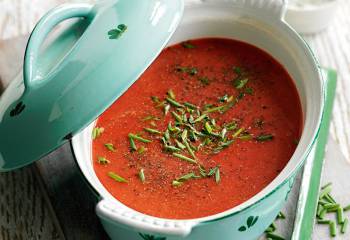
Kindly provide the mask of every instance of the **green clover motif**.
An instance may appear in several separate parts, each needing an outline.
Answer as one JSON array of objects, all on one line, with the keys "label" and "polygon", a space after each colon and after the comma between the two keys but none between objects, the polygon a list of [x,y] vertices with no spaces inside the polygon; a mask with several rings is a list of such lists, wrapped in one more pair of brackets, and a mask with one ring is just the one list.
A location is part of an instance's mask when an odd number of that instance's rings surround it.
[{"label": "green clover motif", "polygon": [[127,30],[127,26],[124,24],[120,24],[114,29],[110,29],[112,30],[108,31],[109,39],[117,39]]},{"label": "green clover motif", "polygon": [[258,220],[259,217],[257,216],[253,217],[255,216],[252,216],[248,217],[248,218],[246,222],[246,226],[244,225],[243,225],[240,227],[239,227],[238,231],[243,232],[250,228],[254,225],[255,225]]},{"label": "green clover motif", "polygon": [[145,234],[139,233],[139,235],[143,238],[141,239],[148,240],[166,240],[166,237],[156,237],[152,235]]}]

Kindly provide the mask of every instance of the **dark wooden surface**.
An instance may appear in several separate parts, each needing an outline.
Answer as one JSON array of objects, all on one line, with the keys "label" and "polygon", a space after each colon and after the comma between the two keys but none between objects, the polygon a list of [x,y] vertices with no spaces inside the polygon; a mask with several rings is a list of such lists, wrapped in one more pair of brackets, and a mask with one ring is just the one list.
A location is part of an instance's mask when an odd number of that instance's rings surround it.
[{"label": "dark wooden surface", "polygon": [[97,202],[97,198],[84,179],[73,157],[69,142],[57,150],[53,152],[36,163],[38,170],[43,181],[52,206],[55,211],[63,233],[67,240],[73,240],[77,239],[92,240],[98,239],[100,240],[109,239],[103,229],[95,213],[95,207]]}]

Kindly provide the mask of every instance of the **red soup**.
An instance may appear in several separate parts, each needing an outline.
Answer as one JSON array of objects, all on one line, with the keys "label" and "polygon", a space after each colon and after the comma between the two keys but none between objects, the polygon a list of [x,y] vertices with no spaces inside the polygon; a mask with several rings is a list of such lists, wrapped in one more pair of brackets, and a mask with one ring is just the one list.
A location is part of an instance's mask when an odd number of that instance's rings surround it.
[{"label": "red soup", "polygon": [[114,197],[127,206],[143,213],[163,218],[184,219],[203,217],[227,210],[247,200],[259,192],[281,172],[294,152],[302,130],[302,114],[300,100],[294,83],[284,68],[269,55],[256,47],[238,41],[213,38],[188,41],[166,48],[147,70],[98,120],[93,132],[93,150],[94,168],[99,179],[105,187]]}]

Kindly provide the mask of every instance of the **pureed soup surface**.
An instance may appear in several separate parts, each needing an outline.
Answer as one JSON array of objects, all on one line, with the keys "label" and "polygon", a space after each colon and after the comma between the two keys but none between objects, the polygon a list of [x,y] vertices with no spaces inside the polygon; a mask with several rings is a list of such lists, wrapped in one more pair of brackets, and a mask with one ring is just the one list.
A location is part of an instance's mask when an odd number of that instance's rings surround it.
[{"label": "pureed soup surface", "polygon": [[227,210],[247,200],[260,191],[275,178],[284,167],[294,152],[302,130],[302,113],[298,93],[291,78],[283,67],[265,52],[248,44],[232,40],[209,38],[189,41],[166,48],[141,77],[98,119],[96,127],[93,131],[93,155],[95,171],[101,182],[114,197],[126,205],[140,212],[159,217],[175,219],[187,219],[207,216]]}]

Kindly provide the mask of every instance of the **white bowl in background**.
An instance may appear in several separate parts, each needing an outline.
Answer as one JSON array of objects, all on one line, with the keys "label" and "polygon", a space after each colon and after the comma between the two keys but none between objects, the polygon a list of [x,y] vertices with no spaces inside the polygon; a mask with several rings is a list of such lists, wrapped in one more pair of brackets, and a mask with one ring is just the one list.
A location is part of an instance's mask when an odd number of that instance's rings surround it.
[{"label": "white bowl in background", "polygon": [[313,4],[306,4],[301,6],[291,3],[288,4],[287,10],[285,18],[288,23],[298,32],[304,34],[310,34],[319,32],[325,29],[330,25],[336,14],[339,4],[339,0],[332,0]]}]

